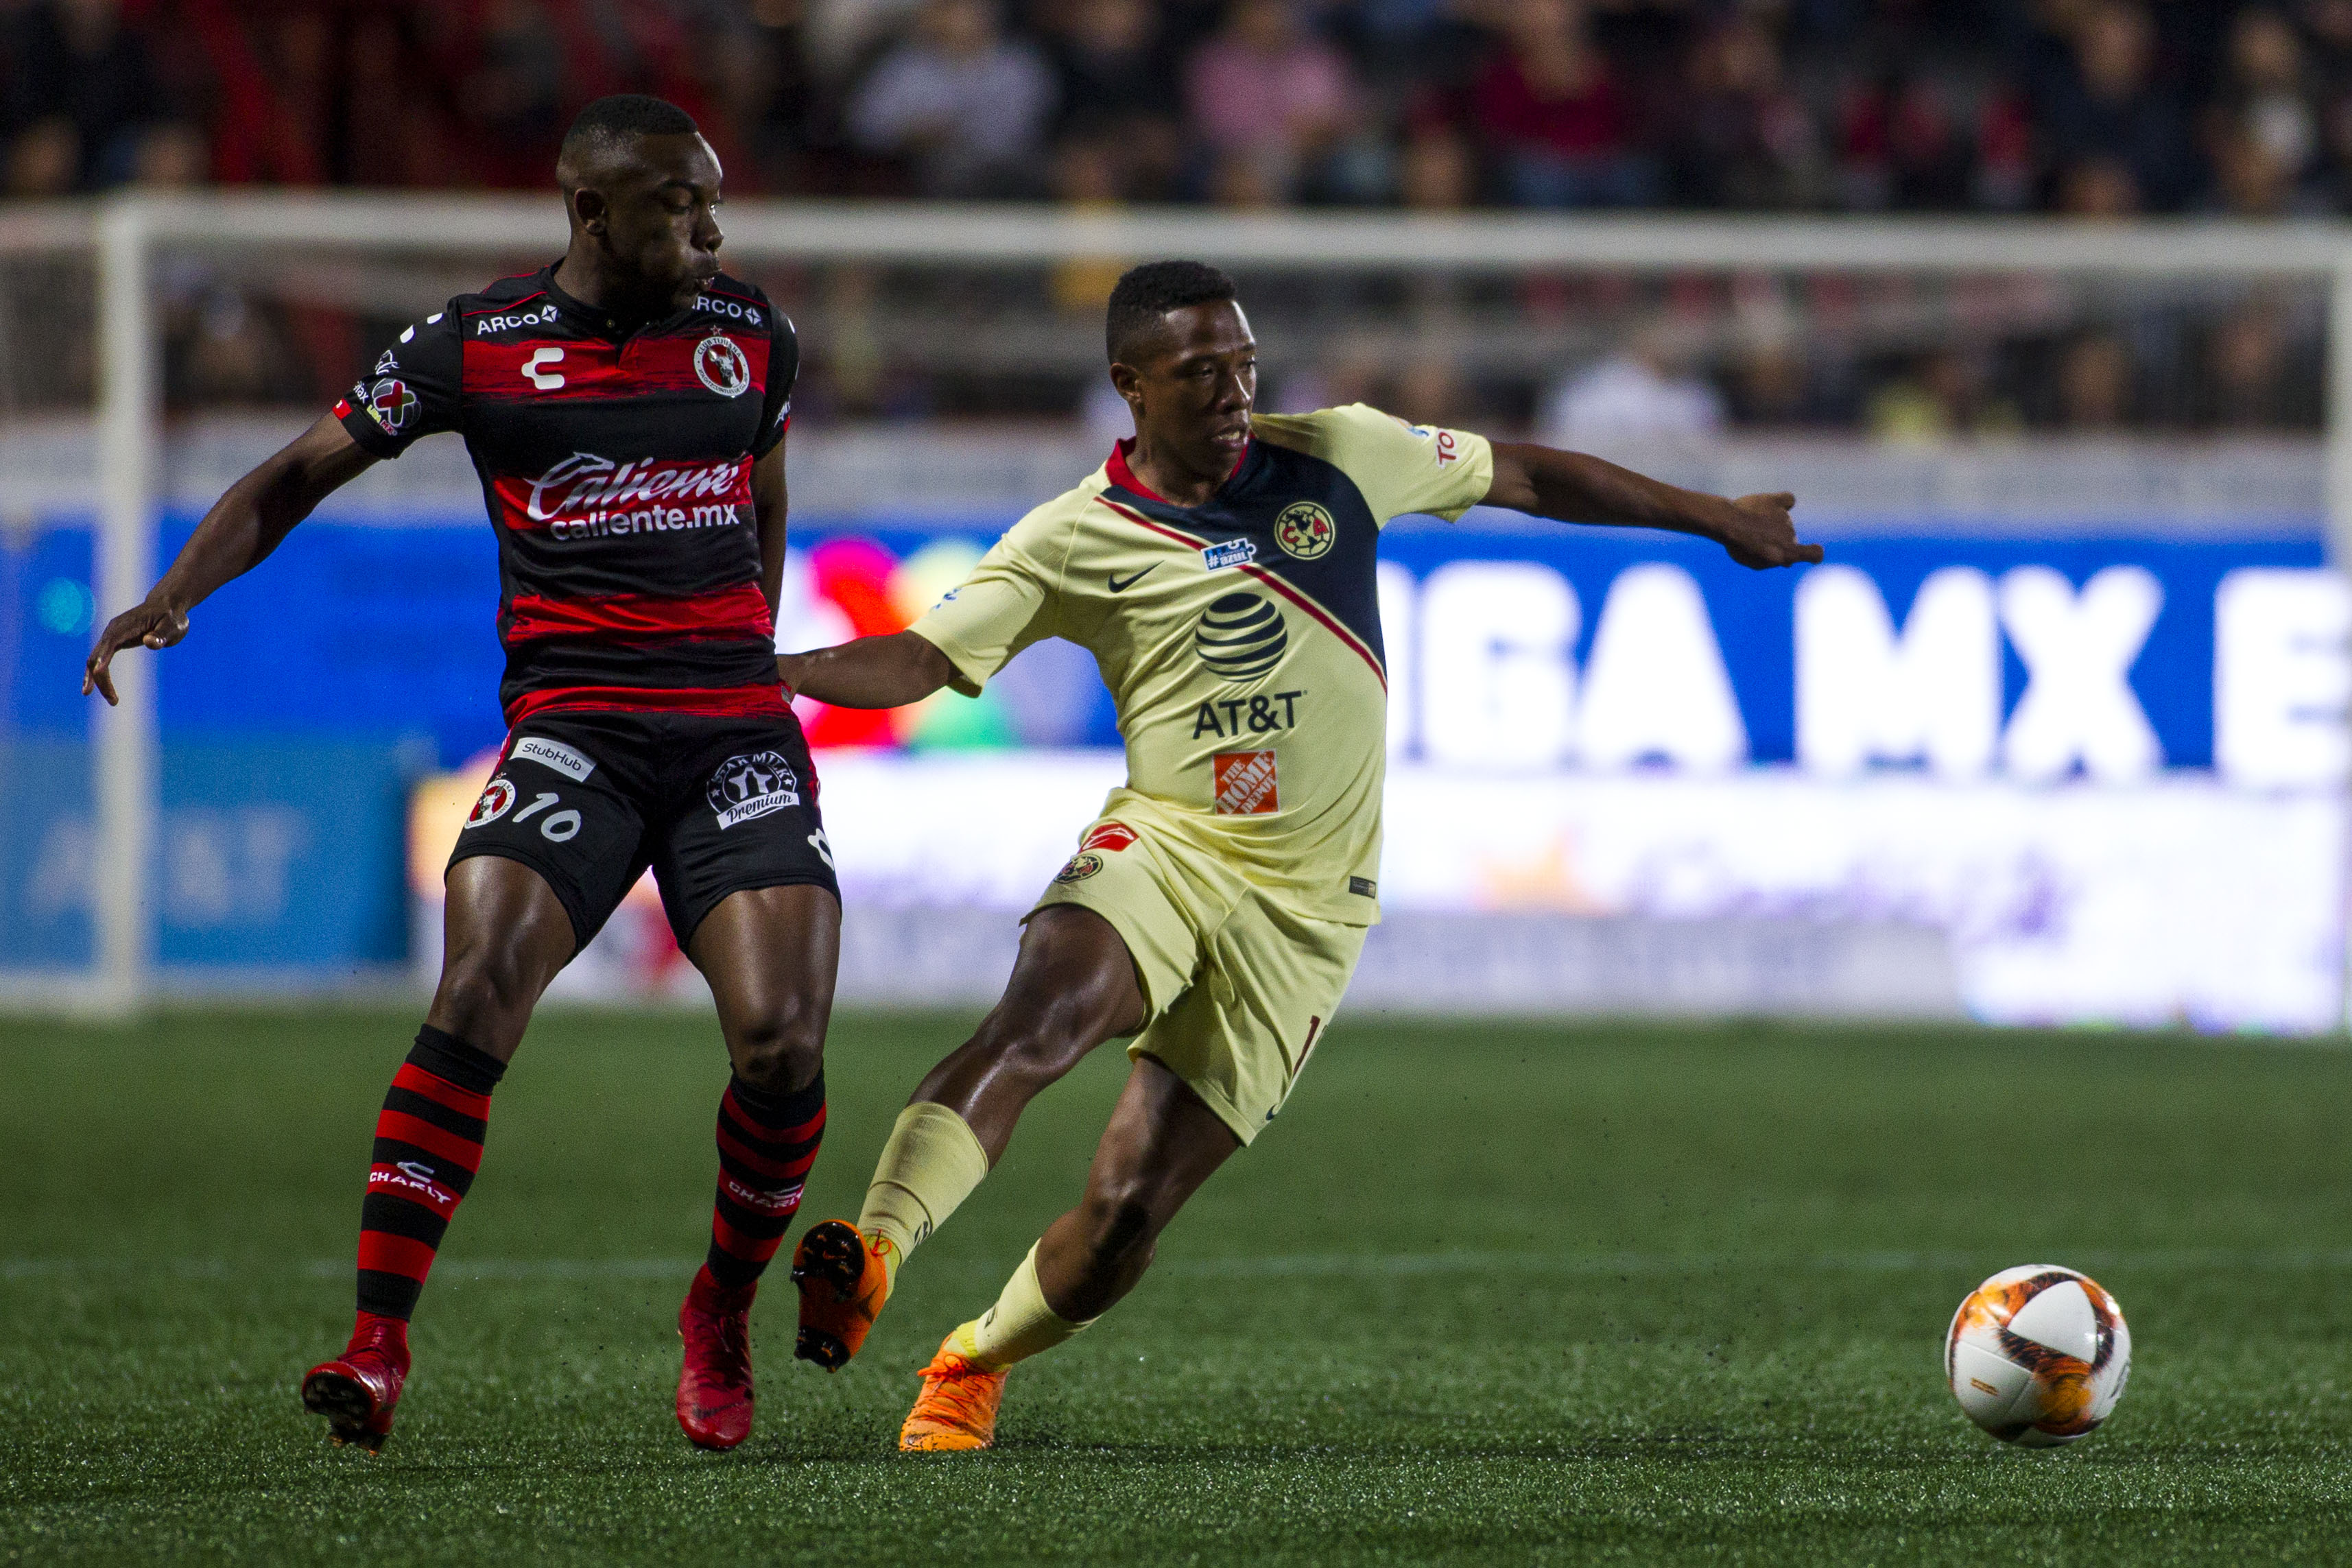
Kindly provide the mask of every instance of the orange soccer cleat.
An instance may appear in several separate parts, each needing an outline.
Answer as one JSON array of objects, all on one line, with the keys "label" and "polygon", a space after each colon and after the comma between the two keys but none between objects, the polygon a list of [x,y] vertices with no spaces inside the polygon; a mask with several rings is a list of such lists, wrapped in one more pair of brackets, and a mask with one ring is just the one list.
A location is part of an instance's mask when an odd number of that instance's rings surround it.
[{"label": "orange soccer cleat", "polygon": [[330,1436],[336,1445],[356,1447],[372,1453],[380,1451],[390,1433],[395,1407],[411,1364],[405,1321],[362,1312],[342,1355],[309,1370],[299,1391],[306,1410],[328,1417]]},{"label": "orange soccer cleat", "polygon": [[791,1276],[801,1296],[794,1356],[835,1372],[858,1352],[889,1293],[889,1275],[883,1251],[894,1245],[887,1239],[868,1239],[849,1221],[822,1221],[804,1233],[795,1249]]},{"label": "orange soccer cleat", "polygon": [[922,1373],[923,1388],[901,1429],[899,1446],[902,1450],[933,1452],[977,1450],[992,1447],[1004,1384],[1010,1369],[988,1371],[952,1347],[955,1335],[951,1333]]}]

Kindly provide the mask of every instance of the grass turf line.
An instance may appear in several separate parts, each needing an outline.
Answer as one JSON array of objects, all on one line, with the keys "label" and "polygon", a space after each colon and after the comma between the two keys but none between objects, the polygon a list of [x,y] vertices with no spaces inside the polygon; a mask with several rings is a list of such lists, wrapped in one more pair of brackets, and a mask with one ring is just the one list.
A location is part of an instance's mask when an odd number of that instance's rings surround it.
[{"label": "grass turf line", "polygon": [[[373,1116],[413,1018],[323,1011],[173,1015],[133,1032],[0,1024],[0,1562],[1094,1562],[2327,1563],[2352,1558],[2352,1224],[2343,1208],[2351,1056],[2152,1037],[1722,1027],[1341,1026],[1281,1120],[1213,1181],[1163,1240],[1160,1269],[1097,1330],[1014,1373],[997,1452],[968,1459],[900,1458],[890,1447],[919,1366],[944,1331],[983,1306],[1045,1222],[1072,1200],[1123,1065],[1107,1051],[1034,1107],[1003,1168],[916,1259],[860,1361],[832,1378],[790,1360],[792,1292],[772,1288],[754,1321],[762,1391],[754,1438],[730,1457],[690,1452],[672,1421],[676,1304],[707,1225],[720,1050],[698,1018],[551,1013],[498,1094],[485,1164],[418,1316],[418,1369],[381,1459],[331,1450],[293,1397],[300,1370],[340,1345],[349,1318],[349,1259]],[[2133,1386],[2108,1428],[2061,1454],[2009,1451],[1967,1426],[1940,1384],[1940,1333],[1961,1293],[1994,1268],[2074,1261],[2117,1292],[2137,1339]],[[805,1214],[849,1213],[898,1105],[963,1021],[843,1017],[828,1050],[833,1118]]]}]

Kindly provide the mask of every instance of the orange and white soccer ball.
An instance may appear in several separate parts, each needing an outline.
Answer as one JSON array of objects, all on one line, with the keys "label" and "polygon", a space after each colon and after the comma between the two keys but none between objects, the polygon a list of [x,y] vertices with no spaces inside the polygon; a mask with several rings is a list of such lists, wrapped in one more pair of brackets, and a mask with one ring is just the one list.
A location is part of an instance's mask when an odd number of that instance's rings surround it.
[{"label": "orange and white soccer ball", "polygon": [[1947,1337],[1946,1365],[1950,1389],[1970,1420],[1998,1438],[2024,1447],[2049,1447],[2073,1442],[2105,1422],[2125,1390],[2132,1349],[2129,1331],[2116,1300],[2096,1282],[2077,1271],[2053,1265],[2029,1265],[2006,1269],[1986,1279],[1960,1303]]}]

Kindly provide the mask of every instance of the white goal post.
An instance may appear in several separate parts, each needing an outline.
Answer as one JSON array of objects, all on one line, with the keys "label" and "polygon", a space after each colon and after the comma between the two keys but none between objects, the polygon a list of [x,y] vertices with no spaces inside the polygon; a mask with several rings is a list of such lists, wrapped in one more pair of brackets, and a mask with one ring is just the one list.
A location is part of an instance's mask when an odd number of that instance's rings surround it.
[{"label": "white goal post", "polygon": [[[1955,274],[2011,270],[2072,277],[2288,279],[2326,285],[2326,487],[2330,560],[2352,563],[2352,226],[2335,222],[2004,220],[1291,213],[1251,215],[1170,210],[1083,214],[1043,207],[741,201],[724,209],[727,254],[760,260],[1021,264],[1179,255],[1239,267],[1267,264],[1292,272],[1381,267],[1469,273],[1609,268]],[[95,263],[98,362],[95,583],[96,625],[139,600],[153,579],[161,471],[161,361],[152,300],[153,260],[161,247],[324,246],[394,255],[472,250],[560,251],[565,233],[554,197],[226,193],[181,195],[126,195],[88,203],[0,206],[0,260],[84,256]],[[157,751],[152,660],[131,657],[114,666],[122,705],[96,711],[92,751],[94,963],[74,980],[0,988],[0,999],[120,1015],[136,1011],[150,995],[155,930],[147,873],[156,846]]]}]

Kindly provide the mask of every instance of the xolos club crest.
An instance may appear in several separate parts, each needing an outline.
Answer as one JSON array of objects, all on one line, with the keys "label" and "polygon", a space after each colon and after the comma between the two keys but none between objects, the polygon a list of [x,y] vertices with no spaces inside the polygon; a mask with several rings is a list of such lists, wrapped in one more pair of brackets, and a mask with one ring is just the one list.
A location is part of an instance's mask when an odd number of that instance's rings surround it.
[{"label": "xolos club crest", "polygon": [[733,339],[722,333],[714,333],[696,344],[692,362],[698,377],[709,390],[731,399],[742,394],[750,386],[751,374],[748,359]]},{"label": "xolos club crest", "polygon": [[1299,560],[1314,560],[1326,554],[1337,541],[1337,529],[1333,517],[1322,505],[1310,501],[1297,501],[1285,508],[1276,519],[1275,535],[1277,544],[1287,554]]},{"label": "xolos club crest", "polygon": [[466,824],[468,828],[483,826],[504,816],[516,802],[517,791],[511,782],[503,775],[492,779],[478,800]]}]

